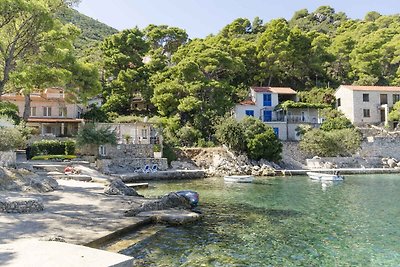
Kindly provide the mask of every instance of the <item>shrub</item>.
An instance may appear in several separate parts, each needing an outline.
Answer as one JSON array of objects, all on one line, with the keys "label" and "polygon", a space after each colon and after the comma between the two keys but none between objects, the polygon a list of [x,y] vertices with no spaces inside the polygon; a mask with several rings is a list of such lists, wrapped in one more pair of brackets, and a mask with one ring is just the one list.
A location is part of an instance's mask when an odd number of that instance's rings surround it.
[{"label": "shrub", "polygon": [[92,123],[88,123],[90,124],[85,124],[79,131],[77,137],[77,144],[81,146],[88,145],[93,145],[112,144],[116,144],[117,142],[117,138],[115,132],[113,131],[108,127],[96,127],[96,125]]},{"label": "shrub", "polygon": [[191,146],[195,145],[198,139],[201,138],[201,134],[200,131],[190,126],[187,125],[178,130],[177,135],[177,136],[180,140],[180,143],[184,146]]},{"label": "shrub", "polygon": [[339,130],[343,129],[354,128],[354,127],[350,120],[343,116],[339,117],[331,118],[329,118],[325,120],[322,124],[320,129],[326,131]]},{"label": "shrub", "polygon": [[7,151],[16,149],[24,147],[25,144],[25,140],[20,132],[15,128],[6,128],[0,127],[0,151]]},{"label": "shrub", "polygon": [[281,159],[282,145],[280,141],[276,137],[276,136],[271,128],[266,131],[262,133],[255,135],[253,139],[248,140],[247,148],[249,157],[256,160],[265,159],[272,161],[278,161]]},{"label": "shrub", "polygon": [[304,151],[310,153],[314,155],[326,157],[339,156],[348,156],[356,152],[360,146],[362,138],[360,133],[354,129],[349,129],[333,130],[329,132],[324,131],[317,129],[313,129],[313,130],[306,132],[300,142],[300,148]]},{"label": "shrub", "polygon": [[109,120],[109,118],[106,112],[102,109],[93,104],[89,107],[89,110],[85,113],[84,113],[82,117],[86,120],[88,120],[94,122],[108,122]]},{"label": "shrub", "polygon": [[75,154],[75,149],[76,145],[74,140],[68,140],[64,141],[56,140],[42,140],[33,143],[29,146],[27,154],[28,154],[27,157],[30,158],[41,155],[71,155]]},{"label": "shrub", "polygon": [[1,101],[0,104],[0,115],[3,115],[8,117],[14,121],[14,124],[19,124],[20,121],[19,112],[18,106],[10,102],[5,102]]},{"label": "shrub", "polygon": [[177,156],[175,152],[172,147],[167,144],[166,143],[163,147],[163,157],[167,158],[167,161],[170,166],[171,162],[177,160]]},{"label": "shrub", "polygon": [[60,160],[73,159],[77,157],[74,155],[42,155],[40,156],[35,156],[30,159],[33,160]]},{"label": "shrub", "polygon": [[229,118],[223,121],[220,125],[216,127],[216,137],[218,141],[226,145],[237,152],[246,153],[252,159],[258,160],[262,158],[273,161],[277,161],[281,159],[282,145],[281,143],[274,133],[272,128],[259,120],[252,117],[246,117],[243,121],[239,122],[232,118]]},{"label": "shrub", "polygon": [[246,147],[246,144],[243,139],[244,139],[244,131],[243,124],[240,123],[233,118],[227,118],[218,125],[216,127],[216,131],[215,136],[217,140],[221,143],[226,145],[231,149],[237,151],[244,151]]}]

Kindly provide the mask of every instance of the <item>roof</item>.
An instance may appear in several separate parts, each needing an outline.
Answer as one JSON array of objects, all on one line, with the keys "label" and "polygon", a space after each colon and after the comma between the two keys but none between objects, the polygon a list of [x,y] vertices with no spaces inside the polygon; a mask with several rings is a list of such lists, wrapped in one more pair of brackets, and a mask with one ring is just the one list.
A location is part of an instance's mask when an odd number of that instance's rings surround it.
[{"label": "roof", "polygon": [[280,94],[297,94],[297,92],[291,88],[289,87],[252,87],[250,88],[256,92],[270,92]]},{"label": "roof", "polygon": [[366,86],[348,85],[342,85],[338,88],[342,87],[346,88],[350,90],[357,91],[400,91],[400,87],[396,86]]},{"label": "roof", "polygon": [[239,103],[241,105],[255,105],[255,102],[251,100],[245,100]]},{"label": "roof", "polygon": [[81,119],[69,118],[28,118],[28,122],[33,122],[50,123],[81,123],[85,120]]}]

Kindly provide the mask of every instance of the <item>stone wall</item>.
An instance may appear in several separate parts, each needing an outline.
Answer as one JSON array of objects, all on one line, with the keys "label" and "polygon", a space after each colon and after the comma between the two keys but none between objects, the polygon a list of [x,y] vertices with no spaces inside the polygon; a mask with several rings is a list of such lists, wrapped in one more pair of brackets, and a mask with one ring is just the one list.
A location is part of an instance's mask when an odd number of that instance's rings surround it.
[{"label": "stone wall", "polygon": [[0,166],[3,167],[15,167],[16,165],[16,152],[12,151],[0,151]]},{"label": "stone wall", "polygon": [[378,157],[382,158],[384,157],[400,159],[400,137],[367,137],[367,140],[363,142],[359,155],[362,157]]},{"label": "stone wall", "polygon": [[41,211],[45,208],[44,207],[42,202],[40,199],[34,198],[23,197],[19,198],[10,197],[8,198],[1,198],[0,201],[0,212],[11,213],[29,213]]},{"label": "stone wall", "polygon": [[110,159],[101,159],[97,160],[97,167],[101,172],[106,173],[112,174],[127,173],[132,173],[136,171],[139,171],[147,165],[151,167],[156,164],[158,170],[163,171],[168,169],[168,164],[166,158],[143,158],[121,157],[117,157]]},{"label": "stone wall", "polygon": [[123,157],[123,158],[127,157],[132,158],[150,158],[154,157],[153,149],[153,145],[151,144],[127,144],[109,145],[110,144],[106,145],[106,156],[112,158],[119,158]]}]

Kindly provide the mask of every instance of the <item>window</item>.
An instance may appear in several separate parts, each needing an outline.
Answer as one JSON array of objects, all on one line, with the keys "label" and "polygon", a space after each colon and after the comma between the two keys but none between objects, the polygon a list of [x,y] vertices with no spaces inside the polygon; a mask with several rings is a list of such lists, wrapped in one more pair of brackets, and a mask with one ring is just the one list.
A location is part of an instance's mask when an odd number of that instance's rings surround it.
[{"label": "window", "polygon": [[272,94],[263,94],[263,106],[272,106],[271,95]]},{"label": "window", "polygon": [[340,107],[341,105],[341,100],[339,97],[337,100],[337,107]]},{"label": "window", "polygon": [[104,156],[106,156],[106,146],[102,145],[100,145],[99,148],[99,155]]},{"label": "window", "polygon": [[369,102],[369,94],[363,94],[363,102]]},{"label": "window", "polygon": [[31,108],[30,116],[36,116],[36,107],[31,107],[30,110]]},{"label": "window", "polygon": [[142,129],[142,137],[143,139],[147,139],[148,135],[148,130],[146,129]]},{"label": "window", "polygon": [[250,116],[254,117],[254,110],[246,110],[245,112],[246,116]]},{"label": "window", "polygon": [[370,117],[370,109],[363,109],[363,116],[366,117]]},{"label": "window", "polygon": [[383,105],[388,103],[387,98],[387,94],[380,94],[380,104]]},{"label": "window", "polygon": [[393,104],[394,104],[399,101],[400,101],[400,94],[393,94]]},{"label": "window", "polygon": [[279,138],[279,128],[275,127],[273,128],[274,134],[277,135],[275,136]]},{"label": "window", "polygon": [[268,110],[264,110],[263,113],[263,121],[265,122],[272,121],[272,111]]},{"label": "window", "polygon": [[59,107],[59,117],[67,117],[67,108],[65,107]]},{"label": "window", "polygon": [[51,116],[51,107],[43,107],[43,116]]}]

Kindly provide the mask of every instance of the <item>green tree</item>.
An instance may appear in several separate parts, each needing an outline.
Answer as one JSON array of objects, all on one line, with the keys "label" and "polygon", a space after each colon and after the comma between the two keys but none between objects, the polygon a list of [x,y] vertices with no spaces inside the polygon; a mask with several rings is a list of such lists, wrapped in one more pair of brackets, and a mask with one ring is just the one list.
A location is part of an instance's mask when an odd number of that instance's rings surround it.
[{"label": "green tree", "polygon": [[340,117],[331,118],[327,118],[322,124],[320,128],[321,130],[326,131],[338,130],[345,129],[354,128],[354,127],[350,120],[343,116]]},{"label": "green tree", "polygon": [[88,145],[92,145],[96,146],[106,144],[116,144],[117,140],[116,134],[113,130],[112,132],[109,127],[98,127],[93,123],[86,123],[79,131],[76,140],[77,141],[77,145],[83,146]]},{"label": "green tree", "polygon": [[222,144],[227,145],[231,149],[235,151],[245,151],[246,147],[246,143],[244,137],[244,131],[243,124],[234,119],[235,118],[229,118],[224,118],[220,123],[215,126],[216,130],[215,136],[218,141]]}]

